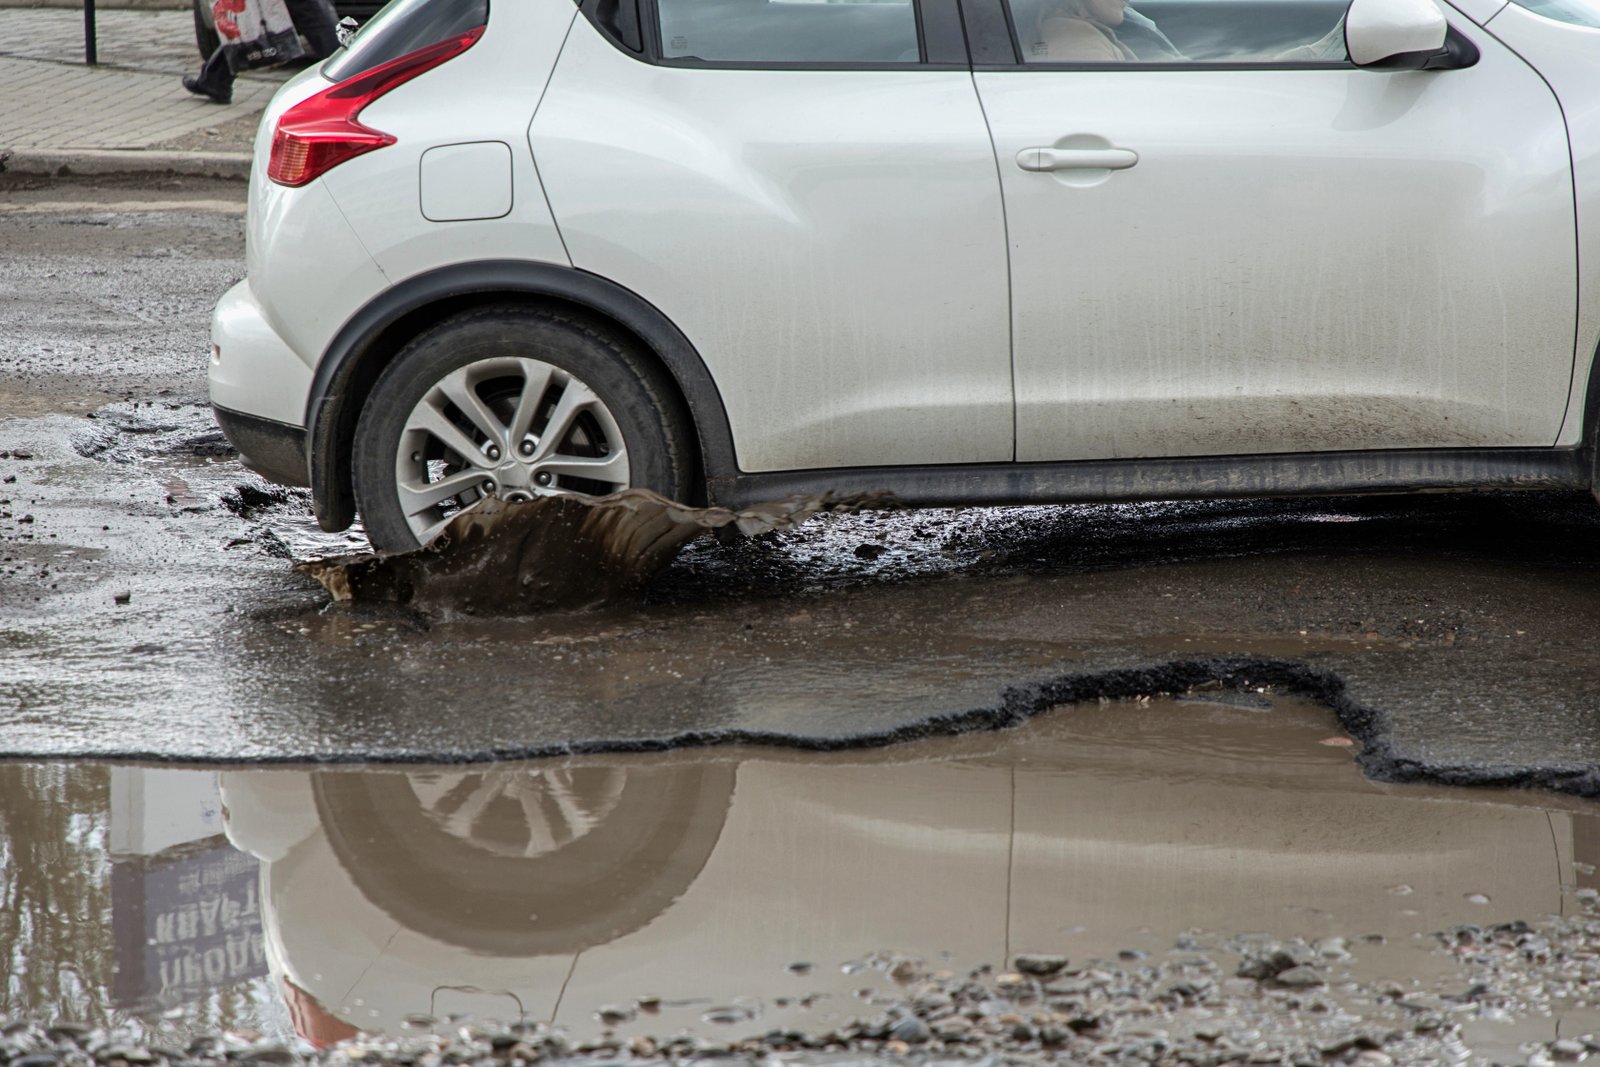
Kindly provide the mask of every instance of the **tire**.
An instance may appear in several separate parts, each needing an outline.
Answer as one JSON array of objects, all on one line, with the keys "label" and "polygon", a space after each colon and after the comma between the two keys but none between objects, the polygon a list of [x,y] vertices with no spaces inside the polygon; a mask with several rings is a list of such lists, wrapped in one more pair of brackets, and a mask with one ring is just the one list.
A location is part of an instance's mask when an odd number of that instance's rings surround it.
[{"label": "tire", "polygon": [[[640,929],[670,908],[696,881],[719,841],[735,791],[737,767],[728,763],[677,765],[538,769],[512,764],[436,771],[325,772],[310,776],[321,825],[336,858],[363,895],[402,926],[439,941],[493,957],[578,953]],[[612,800],[582,834],[533,855],[517,855],[517,804],[501,801],[484,809],[483,826],[503,836],[476,837],[430,811],[418,796],[418,786],[431,776],[443,778],[460,795],[480,790],[494,778],[569,776],[578,790],[602,776],[621,780]]]},{"label": "tire", "polygon": [[203,61],[209,58],[221,44],[220,38],[209,18],[209,7],[204,0],[192,0],[193,15],[196,45]]},{"label": "tire", "polygon": [[[628,487],[645,488],[677,501],[689,496],[693,471],[689,419],[669,377],[637,349],[589,322],[534,307],[477,308],[434,325],[407,344],[379,377],[358,418],[352,452],[354,492],[370,543],[380,552],[412,551],[437,533],[455,510],[471,505],[487,491],[513,500],[560,490],[598,495]],[[402,484],[411,502],[439,495],[446,482],[476,486],[421,509],[401,504]],[[533,415],[521,434],[516,424],[525,409]],[[595,477],[578,477],[573,470],[596,471]],[[455,428],[438,425],[440,412]]]}]

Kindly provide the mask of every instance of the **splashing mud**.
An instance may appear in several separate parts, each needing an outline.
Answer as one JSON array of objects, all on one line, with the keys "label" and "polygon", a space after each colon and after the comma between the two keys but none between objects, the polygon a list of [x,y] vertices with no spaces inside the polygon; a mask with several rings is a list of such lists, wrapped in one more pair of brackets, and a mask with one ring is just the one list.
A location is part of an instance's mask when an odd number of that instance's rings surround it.
[{"label": "splashing mud", "polygon": [[437,539],[422,549],[393,555],[349,554],[297,563],[296,569],[318,580],[338,602],[384,601],[431,609],[477,614],[515,614],[541,610],[593,608],[627,598],[669,565],[683,546],[704,532],[728,529],[749,536],[795,527],[816,514],[849,512],[884,504],[883,498],[862,495],[793,497],[740,510],[688,507],[647,490],[631,489],[599,498],[559,495],[512,503],[489,497],[455,517]]}]

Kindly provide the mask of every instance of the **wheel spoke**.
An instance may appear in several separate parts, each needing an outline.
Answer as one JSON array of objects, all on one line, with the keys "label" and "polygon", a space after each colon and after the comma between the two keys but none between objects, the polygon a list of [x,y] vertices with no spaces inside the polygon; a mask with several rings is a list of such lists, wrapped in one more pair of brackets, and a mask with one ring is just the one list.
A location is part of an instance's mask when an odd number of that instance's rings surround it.
[{"label": "wheel spoke", "polygon": [[524,374],[524,383],[509,429],[507,440],[510,447],[516,448],[528,433],[543,397],[548,388],[554,369],[541,362],[525,359],[520,361]]},{"label": "wheel spoke", "polygon": [[575,838],[587,829],[595,820],[580,796],[576,795],[569,786],[558,783],[551,783],[550,796],[561,816],[563,825],[567,827],[569,839]]},{"label": "wheel spoke", "polygon": [[[425,546],[440,534],[456,516],[452,514],[424,526],[414,521],[410,522],[418,543]],[[415,519],[414,515],[407,519]]]},{"label": "wheel spoke", "polygon": [[468,469],[457,472],[437,481],[420,484],[398,483],[402,507],[407,516],[415,516],[482,483],[484,475],[476,470]]},{"label": "wheel spoke", "polygon": [[462,368],[451,373],[438,383],[437,387],[473,424],[487,438],[504,448],[506,428],[480,398],[467,376],[468,368]]},{"label": "wheel spoke", "polygon": [[499,784],[488,778],[480,778],[479,782],[470,794],[445,820],[447,828],[458,837],[470,839],[480,819],[495,799],[500,796],[502,791]]},{"label": "wheel spoke", "polygon": [[598,402],[596,395],[585,386],[574,379],[568,381],[538,442],[538,446],[530,461],[537,463],[554,454],[560,443],[571,429],[573,421],[587,407]]},{"label": "wheel spoke", "polygon": [[536,471],[623,485],[628,481],[629,463],[625,450],[619,449],[609,455],[596,457],[586,457],[559,455],[537,464]]},{"label": "wheel spoke", "polygon": [[456,453],[462,462],[478,465],[485,461],[476,444],[441,412],[431,404],[424,401],[414,409],[406,425],[406,429],[429,433],[447,447]]},{"label": "wheel spoke", "polygon": [[[561,491],[568,480],[601,495],[627,486],[632,472],[618,422],[600,395],[572,373],[533,356],[514,355],[481,359],[437,377],[406,417],[395,457],[391,508],[397,505],[417,542],[427,545],[454,519],[454,503],[474,501],[480,493],[515,496]],[[454,473],[439,475],[441,466]]]},{"label": "wheel spoke", "polygon": [[544,793],[527,792],[518,797],[528,837],[523,853],[524,857],[531,858],[553,850],[562,842],[550,822],[551,814],[546,809],[547,799]]}]

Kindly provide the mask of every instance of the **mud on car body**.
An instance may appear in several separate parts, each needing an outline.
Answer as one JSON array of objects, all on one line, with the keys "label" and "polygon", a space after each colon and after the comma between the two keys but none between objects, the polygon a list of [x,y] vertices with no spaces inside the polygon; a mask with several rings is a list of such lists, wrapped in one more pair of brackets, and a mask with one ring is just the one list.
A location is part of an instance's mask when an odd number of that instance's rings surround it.
[{"label": "mud on car body", "polygon": [[334,58],[286,83],[262,118],[250,191],[246,276],[214,314],[211,394],[218,418],[249,464],[282,483],[310,484],[321,524],[341,530],[359,513],[376,548],[413,548],[481,497],[646,488],[680,500],[737,505],[806,491],[890,491],[909,504],[946,504],[1505,487],[1593,486],[1594,355],[1600,340],[1600,8],[1585,0],[1093,0],[900,0],[834,3],[737,0],[396,0]]}]

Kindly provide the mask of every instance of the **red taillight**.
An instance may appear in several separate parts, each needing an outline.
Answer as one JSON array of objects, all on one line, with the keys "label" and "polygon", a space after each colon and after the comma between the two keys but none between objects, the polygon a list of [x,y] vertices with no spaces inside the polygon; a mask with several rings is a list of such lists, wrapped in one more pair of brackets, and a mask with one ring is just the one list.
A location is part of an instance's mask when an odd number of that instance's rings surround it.
[{"label": "red taillight", "polygon": [[466,51],[483,35],[481,26],[372,68],[323,90],[291,106],[279,117],[273,134],[267,175],[273,182],[292,187],[303,186],[335,166],[357,156],[394,143],[397,138],[358,122],[362,109],[395,88]]},{"label": "red taillight", "polygon": [[349,1023],[336,1017],[326,1009],[310,994],[285,977],[283,981],[285,1003],[288,1009],[292,1026],[296,1033],[320,1051],[334,1044],[356,1037],[360,1032]]}]

